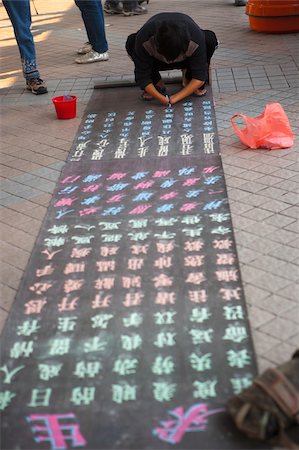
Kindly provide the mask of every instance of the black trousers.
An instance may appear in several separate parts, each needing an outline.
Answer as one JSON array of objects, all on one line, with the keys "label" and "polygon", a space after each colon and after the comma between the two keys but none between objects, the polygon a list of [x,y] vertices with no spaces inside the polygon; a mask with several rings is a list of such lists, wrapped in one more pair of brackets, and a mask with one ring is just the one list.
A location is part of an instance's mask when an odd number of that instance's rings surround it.
[{"label": "black trousers", "polygon": [[[189,80],[193,79],[192,78],[192,72],[189,63],[188,59],[180,62],[172,63],[166,63],[155,58],[153,58],[153,62],[154,62],[151,75],[151,79],[154,85],[158,83],[161,78],[160,71],[168,71],[176,69],[186,69],[185,77]],[[207,59],[208,67],[210,64],[210,62],[215,50],[218,46],[218,41],[216,36],[214,32],[210,30],[204,30],[205,36],[206,45]],[[136,80],[136,64],[138,64],[135,52],[135,48],[136,34],[138,33],[134,33],[129,35],[126,42],[126,51],[133,61],[135,65],[135,82]],[[209,84],[209,73],[206,81]]]}]

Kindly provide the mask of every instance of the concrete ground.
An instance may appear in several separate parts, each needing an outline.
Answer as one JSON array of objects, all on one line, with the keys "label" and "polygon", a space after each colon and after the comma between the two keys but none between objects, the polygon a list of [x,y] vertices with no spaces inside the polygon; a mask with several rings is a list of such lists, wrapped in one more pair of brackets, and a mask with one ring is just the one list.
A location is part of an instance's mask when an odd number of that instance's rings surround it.
[{"label": "concrete ground", "polygon": [[[180,11],[191,15],[202,28],[215,30],[221,44],[213,59],[213,87],[219,136],[236,240],[253,337],[260,371],[287,360],[295,349],[299,347],[299,294],[298,283],[299,239],[298,216],[299,165],[298,161],[299,139],[299,51],[299,34],[264,34],[250,30],[244,7],[235,7],[232,0],[150,0],[148,15],[131,17],[105,16],[110,58],[107,62],[79,65],[74,63],[77,48],[87,39],[78,9],[72,0],[35,0],[38,16],[32,4],[33,25],[32,29],[36,44],[39,68],[49,88],[49,94],[36,97],[24,89],[18,50],[15,42],[11,25],[4,9],[0,3],[1,33],[1,75],[0,84],[2,168],[1,177],[1,292],[0,315],[2,327],[13,302],[54,188],[80,122],[85,106],[93,91],[94,79],[120,77],[132,74],[133,67],[124,50],[124,45],[127,35],[137,30],[151,15],[164,11]],[[256,117],[262,112],[266,104],[279,101],[285,109],[295,136],[293,148],[281,150],[249,150],[239,141],[230,124],[230,117],[237,112]],[[64,94],[75,94],[78,98],[78,117],[69,121],[58,121],[50,98]]]}]

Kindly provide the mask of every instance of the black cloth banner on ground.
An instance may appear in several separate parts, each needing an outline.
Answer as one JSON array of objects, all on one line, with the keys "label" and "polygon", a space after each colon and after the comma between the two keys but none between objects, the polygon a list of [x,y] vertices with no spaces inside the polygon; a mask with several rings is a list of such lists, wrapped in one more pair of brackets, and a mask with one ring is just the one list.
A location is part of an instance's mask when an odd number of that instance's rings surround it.
[{"label": "black cloth banner on ground", "polygon": [[221,160],[211,90],[205,97],[188,99],[170,108],[138,100],[137,89],[121,88],[94,92],[62,173],[4,332],[1,372],[2,449],[122,449],[244,449],[261,447],[238,433],[224,410],[226,400],[251,384],[256,372],[255,362],[243,293]]}]

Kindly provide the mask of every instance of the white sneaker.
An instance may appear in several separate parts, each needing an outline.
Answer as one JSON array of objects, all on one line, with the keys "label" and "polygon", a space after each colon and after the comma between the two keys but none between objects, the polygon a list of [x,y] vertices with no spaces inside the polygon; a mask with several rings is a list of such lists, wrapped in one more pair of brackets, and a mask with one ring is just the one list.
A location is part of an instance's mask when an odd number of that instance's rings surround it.
[{"label": "white sneaker", "polygon": [[85,42],[82,47],[77,50],[77,54],[82,55],[83,55],[91,51],[92,49],[92,47],[90,43],[89,42]]},{"label": "white sneaker", "polygon": [[94,62],[107,61],[109,58],[108,52],[103,53],[99,53],[93,50],[90,50],[89,52],[75,59],[75,62],[79,64],[93,63]]}]

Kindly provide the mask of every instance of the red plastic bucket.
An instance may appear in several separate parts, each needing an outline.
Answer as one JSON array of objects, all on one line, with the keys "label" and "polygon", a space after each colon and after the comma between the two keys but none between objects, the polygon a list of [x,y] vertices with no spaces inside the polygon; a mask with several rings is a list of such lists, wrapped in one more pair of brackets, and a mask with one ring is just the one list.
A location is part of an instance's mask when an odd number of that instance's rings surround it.
[{"label": "red plastic bucket", "polygon": [[76,103],[77,97],[75,96],[66,95],[64,96],[53,97],[52,101],[55,107],[58,120],[59,119],[70,119],[75,117],[76,115]]}]

